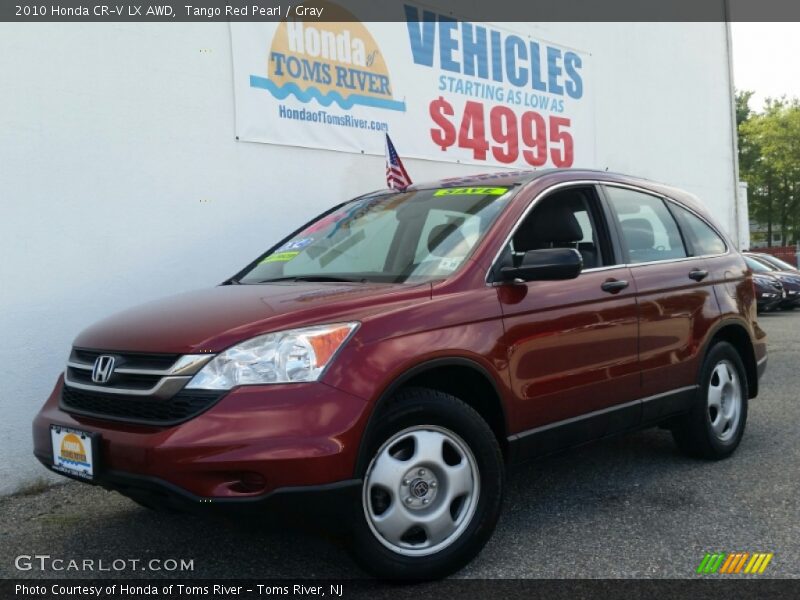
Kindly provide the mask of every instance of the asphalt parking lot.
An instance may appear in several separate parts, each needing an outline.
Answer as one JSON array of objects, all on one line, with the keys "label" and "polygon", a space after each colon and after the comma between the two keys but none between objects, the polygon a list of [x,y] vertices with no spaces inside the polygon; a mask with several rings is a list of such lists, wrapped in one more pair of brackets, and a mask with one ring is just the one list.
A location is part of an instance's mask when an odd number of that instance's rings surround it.
[{"label": "asphalt parking lot", "polygon": [[[716,464],[687,459],[677,452],[668,431],[651,430],[585,447],[527,465],[510,477],[504,511],[495,534],[481,555],[456,577],[477,578],[690,578],[706,552],[774,552],[774,558],[762,577],[800,578],[800,376],[800,311],[762,315],[760,322],[769,335],[770,362],[759,397],[751,403],[747,432],[735,456]],[[73,482],[35,494],[0,498],[0,577],[85,577],[79,572],[17,571],[13,565],[18,554],[46,554],[61,558],[126,559],[194,559],[192,573],[122,571],[94,576],[157,577],[359,578],[364,576],[335,541],[308,533],[275,529],[246,522],[153,513],[116,494]]]}]

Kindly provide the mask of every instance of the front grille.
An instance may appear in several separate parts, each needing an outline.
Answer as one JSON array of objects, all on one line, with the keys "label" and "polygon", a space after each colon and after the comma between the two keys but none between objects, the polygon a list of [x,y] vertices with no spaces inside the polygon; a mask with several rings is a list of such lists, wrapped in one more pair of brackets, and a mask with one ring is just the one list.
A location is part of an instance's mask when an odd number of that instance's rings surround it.
[{"label": "front grille", "polygon": [[133,369],[152,370],[164,370],[168,369],[180,358],[180,354],[145,353],[101,351],[78,348],[73,348],[71,356],[71,359],[81,363],[93,364],[98,356],[103,355],[114,355],[117,359],[117,367],[124,367]]},{"label": "front grille", "polygon": [[61,406],[66,412],[99,418],[158,425],[172,425],[192,418],[207,410],[222,398],[224,391],[206,391],[196,390],[179,392],[168,399],[90,392],[64,386],[62,389]]},{"label": "front grille", "polygon": [[[189,419],[208,409],[222,397],[223,391],[183,390],[191,379],[214,356],[210,354],[188,355],[103,351],[91,349],[73,348],[67,364],[60,406],[67,412],[105,419],[160,425],[175,424]],[[102,355],[111,356],[114,360],[96,366],[95,361]],[[97,370],[97,382],[93,378],[93,370]]]},{"label": "front grille", "polygon": [[[120,373],[114,373],[105,385],[127,389],[138,390],[147,390],[151,389],[158,384],[162,377],[158,375],[124,374]],[[68,366],[68,373],[70,381],[88,385],[93,385],[92,374],[92,370],[75,368]]]}]

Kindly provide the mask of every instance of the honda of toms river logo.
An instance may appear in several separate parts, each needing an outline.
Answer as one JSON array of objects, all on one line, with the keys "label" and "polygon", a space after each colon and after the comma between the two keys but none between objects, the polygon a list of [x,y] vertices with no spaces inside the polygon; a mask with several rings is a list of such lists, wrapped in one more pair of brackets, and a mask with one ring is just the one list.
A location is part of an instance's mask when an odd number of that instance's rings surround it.
[{"label": "honda of toms river logo", "polygon": [[699,574],[760,574],[764,572],[775,554],[771,553],[760,553],[739,552],[735,553],[706,553],[700,564],[695,571]]},{"label": "honda of toms river logo", "polygon": [[250,75],[250,87],[266,89],[278,100],[285,100],[290,94],[305,104],[315,100],[325,108],[334,103],[345,110],[357,105],[405,112],[405,101],[394,100],[388,69],[379,47],[365,26],[346,10],[335,5],[320,3],[324,6],[326,15],[334,13],[339,22],[311,23],[284,20],[278,25],[273,37],[267,63],[267,76]]},{"label": "honda of toms river logo", "polygon": [[69,433],[62,440],[60,448],[60,458],[65,462],[81,466],[88,466],[86,451],[82,441],[76,434]]}]

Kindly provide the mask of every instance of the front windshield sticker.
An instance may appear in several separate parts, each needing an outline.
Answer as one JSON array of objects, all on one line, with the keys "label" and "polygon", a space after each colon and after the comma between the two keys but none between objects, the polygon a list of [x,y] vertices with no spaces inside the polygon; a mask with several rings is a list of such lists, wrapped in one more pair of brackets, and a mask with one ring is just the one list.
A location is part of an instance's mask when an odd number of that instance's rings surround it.
[{"label": "front windshield sticker", "polygon": [[442,258],[439,263],[439,269],[446,271],[451,272],[457,269],[464,260],[466,258],[463,256],[458,256],[456,257]]},{"label": "front windshield sticker", "polygon": [[357,219],[371,210],[376,210],[381,208],[387,200],[387,198],[377,198],[371,197],[352,202],[348,207],[344,207],[324,217],[304,230],[302,234],[308,235],[319,232],[333,225],[326,237],[331,237],[349,222]]},{"label": "front windshield sticker", "polygon": [[435,191],[433,195],[436,196],[459,195],[493,195],[500,196],[504,194],[508,191],[508,188],[496,187],[470,187],[466,188],[444,188]]},{"label": "front windshield sticker", "polygon": [[287,262],[291,260],[297,256],[301,252],[297,251],[289,251],[285,252],[279,252],[271,255],[262,260],[259,264],[269,263],[276,262]]},{"label": "front windshield sticker", "polygon": [[301,250],[312,243],[314,242],[314,238],[310,237],[300,239],[291,241],[286,243],[278,249],[278,252],[297,250]]}]

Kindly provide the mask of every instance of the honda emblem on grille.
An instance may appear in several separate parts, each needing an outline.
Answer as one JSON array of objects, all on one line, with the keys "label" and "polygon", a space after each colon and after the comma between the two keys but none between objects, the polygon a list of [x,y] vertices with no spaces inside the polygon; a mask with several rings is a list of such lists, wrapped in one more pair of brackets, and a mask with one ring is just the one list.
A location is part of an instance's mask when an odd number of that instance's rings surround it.
[{"label": "honda emblem on grille", "polygon": [[92,372],[92,382],[103,384],[108,382],[113,373],[115,365],[115,357],[108,355],[101,355],[95,360]]}]

